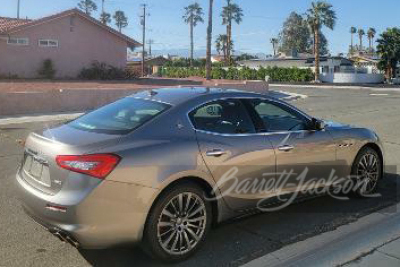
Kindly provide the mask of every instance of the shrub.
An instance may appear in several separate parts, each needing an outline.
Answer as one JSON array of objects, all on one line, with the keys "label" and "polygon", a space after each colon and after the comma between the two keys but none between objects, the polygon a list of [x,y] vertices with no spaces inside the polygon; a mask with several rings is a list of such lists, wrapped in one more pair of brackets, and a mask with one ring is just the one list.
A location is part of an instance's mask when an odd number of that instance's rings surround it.
[{"label": "shrub", "polygon": [[91,80],[106,80],[125,79],[131,76],[126,72],[126,70],[112,66],[102,62],[94,61],[89,68],[83,68],[78,76],[78,78],[82,79]]},{"label": "shrub", "polygon": [[49,79],[53,79],[55,75],[56,71],[54,68],[54,67],[53,63],[51,59],[47,59],[43,61],[41,66],[38,72],[39,77],[42,78]]}]

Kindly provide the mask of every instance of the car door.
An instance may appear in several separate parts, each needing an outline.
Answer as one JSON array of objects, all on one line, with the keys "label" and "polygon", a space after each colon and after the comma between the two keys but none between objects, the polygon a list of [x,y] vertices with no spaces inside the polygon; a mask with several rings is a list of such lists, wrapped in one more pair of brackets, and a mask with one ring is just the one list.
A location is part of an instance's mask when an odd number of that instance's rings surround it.
[{"label": "car door", "polygon": [[205,162],[217,184],[224,199],[231,208],[237,210],[250,208],[254,208],[259,200],[265,198],[265,193],[262,188],[258,188],[263,180],[273,178],[275,171],[275,155],[273,147],[264,134],[257,133],[253,122],[241,100],[237,99],[223,99],[209,102],[192,111],[189,116],[195,128],[200,151]]},{"label": "car door", "polygon": [[[300,112],[288,105],[279,101],[275,101],[267,99],[252,99],[245,102],[253,108],[264,125],[268,137],[274,149],[275,149],[277,174],[280,186],[281,194],[298,192],[299,190],[323,187],[329,185],[328,181],[336,162],[336,147],[333,139],[329,132],[325,130],[314,130],[312,124],[312,120],[308,118]],[[318,181],[316,184],[312,181]]]}]

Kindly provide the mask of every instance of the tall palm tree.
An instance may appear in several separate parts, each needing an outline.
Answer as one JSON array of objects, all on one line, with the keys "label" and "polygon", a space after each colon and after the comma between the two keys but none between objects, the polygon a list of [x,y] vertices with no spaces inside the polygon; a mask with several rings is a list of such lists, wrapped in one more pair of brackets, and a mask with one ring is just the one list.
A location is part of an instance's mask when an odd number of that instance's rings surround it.
[{"label": "tall palm tree", "polygon": [[358,31],[359,39],[359,43],[360,47],[359,49],[360,51],[363,50],[363,36],[365,35],[365,31],[363,29],[359,29]]},{"label": "tall palm tree", "polygon": [[373,50],[373,44],[376,33],[376,30],[373,28],[369,28],[369,31],[368,29],[367,34],[369,42],[369,51],[372,52],[373,52],[374,48]]},{"label": "tall palm tree", "polygon": [[108,12],[104,12],[100,15],[100,19],[101,23],[105,24],[106,25],[111,22],[111,14],[107,13]]},{"label": "tall palm tree", "polygon": [[119,11],[116,11],[113,17],[115,21],[115,24],[118,28],[120,33],[121,31],[122,33],[122,28],[124,28],[128,26],[128,20],[123,11],[117,10]]},{"label": "tall palm tree", "polygon": [[358,33],[357,32],[357,29],[355,27],[351,27],[350,29],[351,37],[351,53],[355,52],[354,51],[354,34]]},{"label": "tall palm tree", "polygon": [[211,70],[212,66],[211,61],[212,38],[213,19],[213,6],[214,0],[209,0],[209,7],[208,18],[207,37],[207,43],[206,62],[206,79],[209,80],[211,79]]},{"label": "tall palm tree", "polygon": [[226,25],[227,29],[228,44],[227,53],[225,60],[227,65],[231,65],[231,55],[232,49],[230,46],[230,44],[232,40],[232,22],[237,22],[235,23],[240,24],[242,22],[243,18],[243,10],[236,4],[232,3],[232,0],[227,0],[227,4],[223,9],[222,13],[221,14],[223,21],[222,25]]},{"label": "tall palm tree", "polygon": [[[224,58],[225,58],[228,52],[228,39],[227,35],[223,34],[220,34],[216,40],[215,44],[216,50],[217,50],[219,54],[223,53]],[[233,43],[232,40],[229,47],[233,48]]]},{"label": "tall palm tree", "polygon": [[307,22],[308,22],[313,31],[315,43],[315,81],[319,83],[320,65],[320,32],[322,27],[325,26],[330,29],[333,30],[335,26],[337,17],[332,5],[326,2],[319,1],[317,2],[313,2],[311,7],[306,14],[307,18]]},{"label": "tall palm tree", "polygon": [[270,41],[273,47],[274,58],[277,54],[277,47],[279,43],[279,40],[276,38],[271,38]]},{"label": "tall palm tree", "polygon": [[196,27],[198,23],[202,23],[204,22],[203,17],[204,13],[202,8],[197,2],[195,3],[190,5],[186,7],[185,8],[185,13],[183,17],[185,23],[189,24],[190,30],[190,65],[193,66],[194,48],[194,27]]},{"label": "tall palm tree", "polygon": [[78,4],[78,8],[84,11],[87,15],[91,15],[92,12],[97,10],[97,6],[95,2],[91,0],[81,0]]}]

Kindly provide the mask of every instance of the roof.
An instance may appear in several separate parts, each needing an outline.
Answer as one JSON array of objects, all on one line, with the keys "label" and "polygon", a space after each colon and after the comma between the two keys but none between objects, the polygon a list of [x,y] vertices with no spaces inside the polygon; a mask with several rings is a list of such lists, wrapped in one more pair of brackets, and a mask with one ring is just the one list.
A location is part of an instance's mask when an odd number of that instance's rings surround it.
[{"label": "roof", "polygon": [[34,20],[26,20],[11,18],[0,18],[0,34],[10,34],[15,33],[28,28],[38,26],[43,24],[48,23],[56,19],[67,17],[72,15],[79,16],[91,22],[113,34],[127,42],[128,46],[142,46],[142,44],[110,27],[104,24],[87,14],[75,8],[68,10],[49,16]]},{"label": "roof", "polygon": [[262,94],[245,91],[234,89],[213,88],[203,87],[184,87],[180,88],[161,88],[149,90],[142,91],[131,96],[143,99],[150,99],[155,101],[167,103],[173,105],[178,105],[185,102],[202,97],[206,98],[214,96],[215,97],[249,97],[253,96],[268,97],[266,94]]}]

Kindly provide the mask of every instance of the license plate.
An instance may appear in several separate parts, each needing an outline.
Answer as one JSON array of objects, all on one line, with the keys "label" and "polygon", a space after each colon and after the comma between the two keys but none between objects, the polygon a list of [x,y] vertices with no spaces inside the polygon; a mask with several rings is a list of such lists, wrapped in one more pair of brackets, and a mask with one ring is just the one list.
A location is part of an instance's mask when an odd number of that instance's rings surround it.
[{"label": "license plate", "polygon": [[32,156],[31,155],[27,155],[25,160],[24,167],[23,166],[24,171],[36,181],[43,185],[47,187],[51,187],[51,181],[50,176],[49,169],[47,165],[45,165],[37,160]]}]

